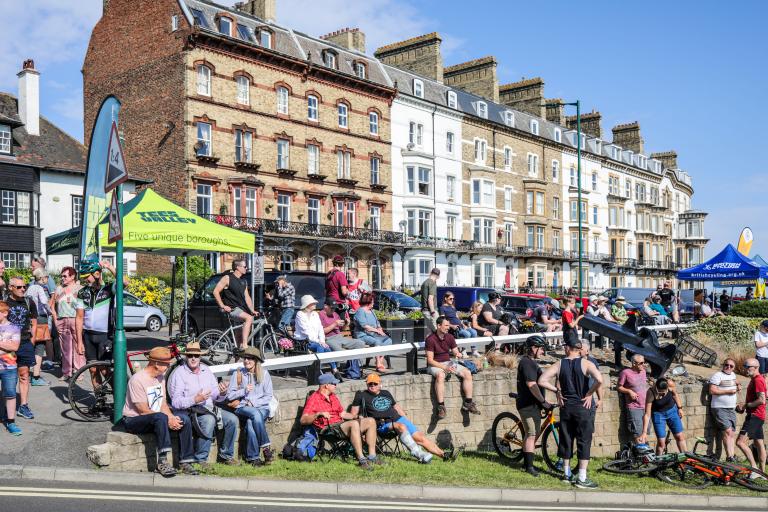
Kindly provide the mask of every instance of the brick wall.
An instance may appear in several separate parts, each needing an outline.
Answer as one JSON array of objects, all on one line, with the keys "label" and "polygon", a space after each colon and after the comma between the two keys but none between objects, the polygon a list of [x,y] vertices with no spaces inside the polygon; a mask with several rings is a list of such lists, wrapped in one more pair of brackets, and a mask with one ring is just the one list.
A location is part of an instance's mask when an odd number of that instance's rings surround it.
[{"label": "brick wall", "polygon": [[[458,379],[452,379],[447,382],[445,400],[448,416],[438,422],[433,415],[434,403],[430,376],[424,375],[410,375],[385,377],[383,381],[384,388],[390,391],[416,426],[440,443],[450,438],[456,445],[466,444],[468,450],[480,450],[493,451],[490,432],[494,418],[499,413],[515,409],[513,400],[507,394],[516,389],[516,370],[491,369],[475,375],[474,399],[481,411],[481,415],[464,415],[460,409],[462,401]],[[145,471],[154,464],[154,437],[150,435],[136,436],[120,432],[110,432],[105,444],[89,447],[89,456],[97,465],[106,466],[111,470]],[[611,457],[628,438],[623,423],[622,406],[615,388],[615,378],[611,380],[604,369],[603,377],[611,383],[596,419],[592,454],[596,457]],[[316,388],[302,388],[275,391],[280,403],[279,420],[268,424],[268,430],[274,447],[279,451],[288,440],[291,432],[298,432],[298,419],[308,393]],[[691,440],[698,436],[710,436],[709,419],[701,382],[679,383],[679,388],[686,412],[684,420],[686,437]],[[356,391],[364,389],[364,382],[346,382],[338,386],[338,395],[344,407],[350,405]],[[217,453],[213,447],[210,461]]]}]

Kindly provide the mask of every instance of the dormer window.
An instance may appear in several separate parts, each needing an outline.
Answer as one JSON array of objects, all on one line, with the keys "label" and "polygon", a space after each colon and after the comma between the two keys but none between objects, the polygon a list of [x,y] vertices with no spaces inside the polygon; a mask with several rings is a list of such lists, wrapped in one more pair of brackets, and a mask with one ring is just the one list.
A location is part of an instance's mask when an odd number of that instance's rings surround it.
[{"label": "dormer window", "polygon": [[207,21],[202,11],[198,10],[199,9],[190,8],[190,11],[193,17],[195,25],[205,28],[209,28]]},{"label": "dormer window", "polygon": [[225,17],[220,17],[218,21],[219,27],[219,33],[229,36],[233,35],[232,34],[232,22],[229,18]]},{"label": "dormer window", "polygon": [[646,167],[647,162],[646,157],[642,155],[638,155],[638,166],[641,168],[645,169]]},{"label": "dormer window", "polygon": [[415,96],[420,98],[424,98],[424,86],[423,81],[418,79],[414,79],[413,82],[413,91]]},{"label": "dormer window", "polygon": [[488,117],[488,108],[486,103],[481,101],[477,103],[477,108],[478,116],[482,118],[487,119]]},{"label": "dormer window", "polygon": [[9,125],[0,124],[0,153],[9,154],[11,153],[12,142],[11,129]]},{"label": "dormer window", "polygon": [[253,39],[249,30],[246,26],[241,24],[237,24],[237,31],[238,35],[242,40],[250,42],[253,42]]},{"label": "dormer window", "polygon": [[507,126],[514,127],[514,116],[513,112],[507,110],[504,114],[504,121]]},{"label": "dormer window", "polygon": [[595,141],[595,151],[598,155],[602,154],[602,141],[601,141],[597,139]]},{"label": "dormer window", "polygon": [[337,69],[337,56],[335,52],[326,49],[323,53],[323,60],[326,67],[333,69]]},{"label": "dormer window", "polygon": [[458,103],[457,94],[453,91],[448,91],[447,94],[447,104],[449,108],[456,109],[458,108]]},{"label": "dormer window", "polygon": [[535,135],[539,135],[539,123],[537,120],[531,119],[530,122],[530,129],[531,133]]},{"label": "dormer window", "polygon": [[611,149],[611,158],[615,160],[619,160],[620,149],[618,147],[614,146],[612,146]]},{"label": "dormer window", "polygon": [[559,128],[555,128],[554,131],[554,140],[559,143],[562,142],[562,130]]},{"label": "dormer window", "polygon": [[259,44],[265,48],[272,49],[272,34],[270,30],[264,29],[259,29],[258,34]]},{"label": "dormer window", "polygon": [[365,63],[359,62],[355,62],[354,65],[355,73],[358,78],[365,79],[367,76]]}]

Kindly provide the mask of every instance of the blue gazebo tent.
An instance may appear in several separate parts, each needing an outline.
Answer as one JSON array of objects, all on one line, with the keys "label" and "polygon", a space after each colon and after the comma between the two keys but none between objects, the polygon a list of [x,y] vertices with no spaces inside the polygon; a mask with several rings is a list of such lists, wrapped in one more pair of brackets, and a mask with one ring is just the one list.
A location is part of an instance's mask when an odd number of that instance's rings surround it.
[{"label": "blue gazebo tent", "polygon": [[732,244],[728,244],[722,251],[708,261],[687,269],[680,270],[677,274],[678,280],[703,281],[738,280],[756,280],[760,278],[768,278],[768,266],[763,265],[739,253]]}]

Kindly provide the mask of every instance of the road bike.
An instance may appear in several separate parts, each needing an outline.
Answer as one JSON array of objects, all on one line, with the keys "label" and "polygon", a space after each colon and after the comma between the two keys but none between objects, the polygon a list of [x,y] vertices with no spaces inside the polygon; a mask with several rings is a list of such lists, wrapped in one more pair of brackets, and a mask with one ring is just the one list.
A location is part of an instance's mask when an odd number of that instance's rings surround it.
[{"label": "road bike", "polygon": [[[226,364],[232,361],[240,348],[241,332],[244,323],[235,323],[228,314],[229,327],[225,330],[209,329],[200,334],[197,338],[202,349],[208,350],[208,357],[213,364]],[[254,346],[260,349],[265,359],[276,357],[280,354],[279,339],[282,333],[276,331],[268,321],[270,315],[267,310],[260,318],[254,319],[248,341],[248,346]]]},{"label": "road bike", "polygon": [[[509,411],[505,411],[496,416],[493,422],[491,432],[493,445],[497,453],[503,458],[516,463],[523,458],[523,445],[525,437],[522,421],[517,415]],[[543,458],[547,466],[556,473],[562,473],[557,453],[559,444],[559,422],[554,419],[554,408],[542,412],[542,420],[540,432],[536,439],[536,447],[540,449]],[[510,398],[517,398],[517,393],[509,393]]]},{"label": "road bike", "polygon": [[[71,408],[81,419],[92,422],[112,420],[114,409],[114,360],[101,360],[90,362],[76,371],[70,379],[68,387],[68,399]],[[174,360],[165,375],[166,384],[172,374],[180,364],[184,364],[183,354],[186,344],[194,339],[182,333],[170,338],[168,347]],[[129,378],[141,369],[140,355],[144,361],[147,351],[133,351],[126,354],[127,373]],[[211,362],[203,357],[200,362],[210,366]]]},{"label": "road bike", "polygon": [[728,485],[730,483],[735,483],[751,490],[768,493],[768,474],[756,468],[736,462],[722,462],[712,457],[696,453],[699,444],[708,444],[705,438],[698,437],[692,452],[687,452],[656,455],[650,450],[637,451],[633,445],[618,453],[616,459],[605,464],[602,468],[609,472],[621,474],[650,474],[669,484],[689,489],[702,489],[714,484]]}]

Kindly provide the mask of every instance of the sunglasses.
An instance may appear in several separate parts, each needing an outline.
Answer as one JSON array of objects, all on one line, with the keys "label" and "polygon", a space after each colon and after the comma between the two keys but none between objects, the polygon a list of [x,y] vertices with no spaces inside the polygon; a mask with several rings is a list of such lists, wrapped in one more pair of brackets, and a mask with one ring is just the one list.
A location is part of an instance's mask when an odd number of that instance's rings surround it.
[{"label": "sunglasses", "polygon": [[189,359],[191,358],[196,359],[200,359],[201,357],[201,355],[197,354],[187,354],[186,358],[187,357]]},{"label": "sunglasses", "polygon": [[371,382],[373,383],[368,383],[367,386],[370,387],[374,387],[379,386],[379,383]]},{"label": "sunglasses", "polygon": [[446,297],[445,300],[452,301],[455,299],[452,297]]},{"label": "sunglasses", "polygon": [[255,361],[258,359],[252,356],[244,356],[243,359],[246,360],[251,361]]},{"label": "sunglasses", "polygon": [[634,362],[632,363],[639,366],[643,366],[647,363],[644,361],[640,362]]},{"label": "sunglasses", "polygon": [[759,368],[759,366],[751,365],[745,365],[742,367],[746,369],[753,368]]},{"label": "sunglasses", "polygon": [[733,364],[724,364],[723,367],[726,368],[735,368],[735,365]]},{"label": "sunglasses", "polygon": [[19,289],[26,289],[27,287],[27,285],[11,285],[10,288]]}]

